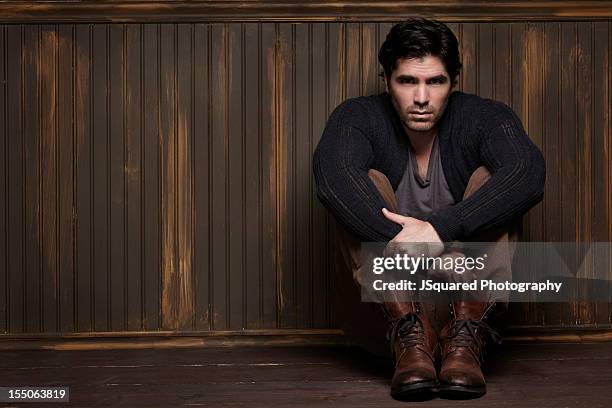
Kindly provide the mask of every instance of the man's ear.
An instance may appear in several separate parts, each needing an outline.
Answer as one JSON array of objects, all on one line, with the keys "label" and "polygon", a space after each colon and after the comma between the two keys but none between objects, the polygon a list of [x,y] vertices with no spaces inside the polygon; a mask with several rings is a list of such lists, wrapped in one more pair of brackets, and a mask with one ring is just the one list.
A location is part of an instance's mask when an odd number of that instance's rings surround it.
[{"label": "man's ear", "polygon": [[388,79],[386,75],[383,70],[383,72],[381,74],[382,79],[385,85],[385,88],[388,93],[390,92],[389,88]]}]

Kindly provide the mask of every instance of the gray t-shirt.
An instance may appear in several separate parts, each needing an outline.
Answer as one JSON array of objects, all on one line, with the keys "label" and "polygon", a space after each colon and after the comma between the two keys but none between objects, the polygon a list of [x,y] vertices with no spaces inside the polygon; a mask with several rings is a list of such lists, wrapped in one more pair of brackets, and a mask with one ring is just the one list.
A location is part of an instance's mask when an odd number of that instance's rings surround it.
[{"label": "gray t-shirt", "polygon": [[404,174],[395,193],[398,205],[398,210],[401,215],[422,219],[429,215],[434,209],[443,208],[455,204],[455,202],[444,175],[440,158],[438,144],[438,137],[436,136],[432,148],[428,165],[427,176],[426,180],[422,180],[418,172],[418,165],[412,148],[410,148],[409,156]]}]

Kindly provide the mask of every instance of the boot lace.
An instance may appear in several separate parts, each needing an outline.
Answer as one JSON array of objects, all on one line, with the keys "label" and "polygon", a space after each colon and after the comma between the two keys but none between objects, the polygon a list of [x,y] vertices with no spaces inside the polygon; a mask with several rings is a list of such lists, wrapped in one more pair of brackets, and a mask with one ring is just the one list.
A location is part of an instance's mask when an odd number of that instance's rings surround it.
[{"label": "boot lace", "polygon": [[449,334],[444,337],[449,340],[454,347],[465,347],[471,349],[473,354],[482,362],[485,356],[485,341],[489,340],[496,344],[501,343],[501,338],[500,334],[489,326],[484,320],[463,319],[455,320],[450,329]]},{"label": "boot lace", "polygon": [[392,321],[388,331],[387,332],[387,338],[390,342],[391,348],[391,354],[395,356],[395,339],[399,336],[402,349],[412,346],[416,346],[424,343],[425,334],[422,322],[420,318],[417,314],[409,314],[396,319]]}]

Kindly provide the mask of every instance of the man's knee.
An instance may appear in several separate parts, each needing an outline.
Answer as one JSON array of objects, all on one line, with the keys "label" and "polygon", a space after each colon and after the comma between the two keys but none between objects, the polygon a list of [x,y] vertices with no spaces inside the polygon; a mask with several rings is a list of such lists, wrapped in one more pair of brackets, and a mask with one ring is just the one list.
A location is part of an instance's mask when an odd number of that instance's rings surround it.
[{"label": "man's knee", "polygon": [[465,191],[463,197],[465,199],[471,196],[476,191],[481,187],[491,178],[491,174],[488,169],[484,166],[480,166],[473,172],[469,180]]},{"label": "man's knee", "polygon": [[397,212],[397,202],[394,191],[390,182],[386,176],[381,172],[375,169],[371,169],[367,172],[370,179],[374,184],[381,195],[388,209],[393,212]]},{"label": "man's knee", "polygon": [[[508,240],[514,242],[518,240],[520,224],[522,220],[522,216],[517,219],[512,221],[501,227],[481,233],[477,237],[473,237],[473,239],[485,242],[503,240]],[[468,198],[480,188],[491,178],[491,174],[485,166],[479,166],[472,174],[468,182],[463,198],[464,199]]]}]

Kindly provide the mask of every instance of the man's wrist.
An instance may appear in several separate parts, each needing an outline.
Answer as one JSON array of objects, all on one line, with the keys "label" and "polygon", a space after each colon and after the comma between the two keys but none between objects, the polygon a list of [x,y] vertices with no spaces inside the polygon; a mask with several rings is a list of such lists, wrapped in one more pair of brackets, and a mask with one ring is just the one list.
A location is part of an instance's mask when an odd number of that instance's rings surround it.
[{"label": "man's wrist", "polygon": [[[459,226],[453,217],[446,217],[442,216],[439,212],[435,212],[430,214],[426,220],[434,229],[442,242],[450,242],[456,240],[458,235],[459,230]],[[449,208],[444,210],[448,210]]]}]

